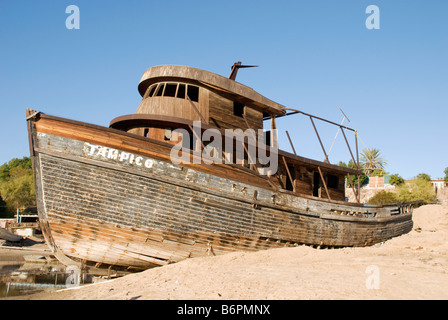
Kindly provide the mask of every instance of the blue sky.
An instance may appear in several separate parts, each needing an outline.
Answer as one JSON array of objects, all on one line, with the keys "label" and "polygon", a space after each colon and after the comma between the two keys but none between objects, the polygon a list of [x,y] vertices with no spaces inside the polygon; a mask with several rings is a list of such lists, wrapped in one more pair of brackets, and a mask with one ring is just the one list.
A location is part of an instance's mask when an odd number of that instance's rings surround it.
[{"label": "blue sky", "polygon": [[[30,107],[52,115],[108,126],[111,118],[135,112],[140,102],[137,86],[144,71],[151,66],[166,64],[186,65],[228,76],[232,64],[237,61],[261,67],[239,71],[237,80],[278,103],[337,122],[342,122],[341,107],[352,122],[344,122],[359,131],[359,148],[378,148],[388,162],[387,171],[409,178],[425,171],[433,178],[444,177],[443,171],[448,165],[447,131],[448,109],[448,0],[413,1],[389,0],[225,1],[91,1],[23,1],[1,0],[0,8],[0,164],[13,158],[29,155],[24,109]],[[283,130],[288,130],[298,154],[323,161],[323,154],[308,118],[297,115],[278,120],[282,149],[291,150]],[[340,133],[328,157],[332,163],[351,159]],[[65,23],[68,15],[65,11],[68,5],[78,5],[80,12],[80,30],[67,30]],[[375,4],[380,10],[380,30],[366,29],[366,7]],[[328,152],[338,129],[316,121],[322,140]],[[353,135],[348,135],[353,147]]]}]

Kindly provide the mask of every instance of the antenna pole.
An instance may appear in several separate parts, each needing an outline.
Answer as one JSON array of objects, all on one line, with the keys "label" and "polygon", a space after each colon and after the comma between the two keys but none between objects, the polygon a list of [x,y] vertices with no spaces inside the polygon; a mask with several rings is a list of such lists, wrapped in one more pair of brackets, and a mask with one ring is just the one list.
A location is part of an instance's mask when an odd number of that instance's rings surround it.
[{"label": "antenna pole", "polygon": [[242,63],[243,62],[239,61],[235,63],[234,63],[232,67],[231,68],[231,72],[228,78],[235,81],[237,73],[240,68],[244,68],[259,67],[256,65],[242,65]]},{"label": "antenna pole", "polygon": [[240,61],[235,63],[234,64],[231,69],[231,72],[229,76],[229,79],[234,80],[236,79],[237,71],[238,73],[239,66],[241,66],[242,62]]}]

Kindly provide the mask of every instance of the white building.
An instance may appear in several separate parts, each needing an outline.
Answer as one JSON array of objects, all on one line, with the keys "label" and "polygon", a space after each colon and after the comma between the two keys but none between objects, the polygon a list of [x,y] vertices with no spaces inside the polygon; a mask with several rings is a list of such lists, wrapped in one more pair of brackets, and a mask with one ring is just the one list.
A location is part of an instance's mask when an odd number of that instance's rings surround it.
[{"label": "white building", "polygon": [[440,190],[445,188],[446,186],[446,182],[444,180],[440,179],[438,180],[430,180],[430,181],[433,185],[436,190]]}]

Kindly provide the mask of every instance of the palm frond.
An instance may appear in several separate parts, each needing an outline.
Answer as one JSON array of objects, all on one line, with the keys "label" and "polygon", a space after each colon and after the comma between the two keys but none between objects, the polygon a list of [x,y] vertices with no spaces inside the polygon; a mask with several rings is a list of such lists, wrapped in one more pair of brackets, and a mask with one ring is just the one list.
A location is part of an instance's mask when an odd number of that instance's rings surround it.
[{"label": "palm frond", "polygon": [[370,174],[375,171],[384,171],[385,166],[387,166],[387,161],[381,157],[381,153],[379,149],[371,148],[373,149],[365,148],[362,152],[361,154],[360,161],[364,170],[366,174]]}]

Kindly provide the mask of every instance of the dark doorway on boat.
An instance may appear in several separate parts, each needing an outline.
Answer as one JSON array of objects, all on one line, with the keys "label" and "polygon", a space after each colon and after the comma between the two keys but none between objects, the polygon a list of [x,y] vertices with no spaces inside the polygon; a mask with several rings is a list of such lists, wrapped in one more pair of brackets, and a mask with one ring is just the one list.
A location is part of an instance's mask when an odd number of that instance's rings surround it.
[{"label": "dark doorway on boat", "polygon": [[319,197],[320,181],[321,181],[319,172],[314,172],[313,183],[313,196],[318,197]]}]

